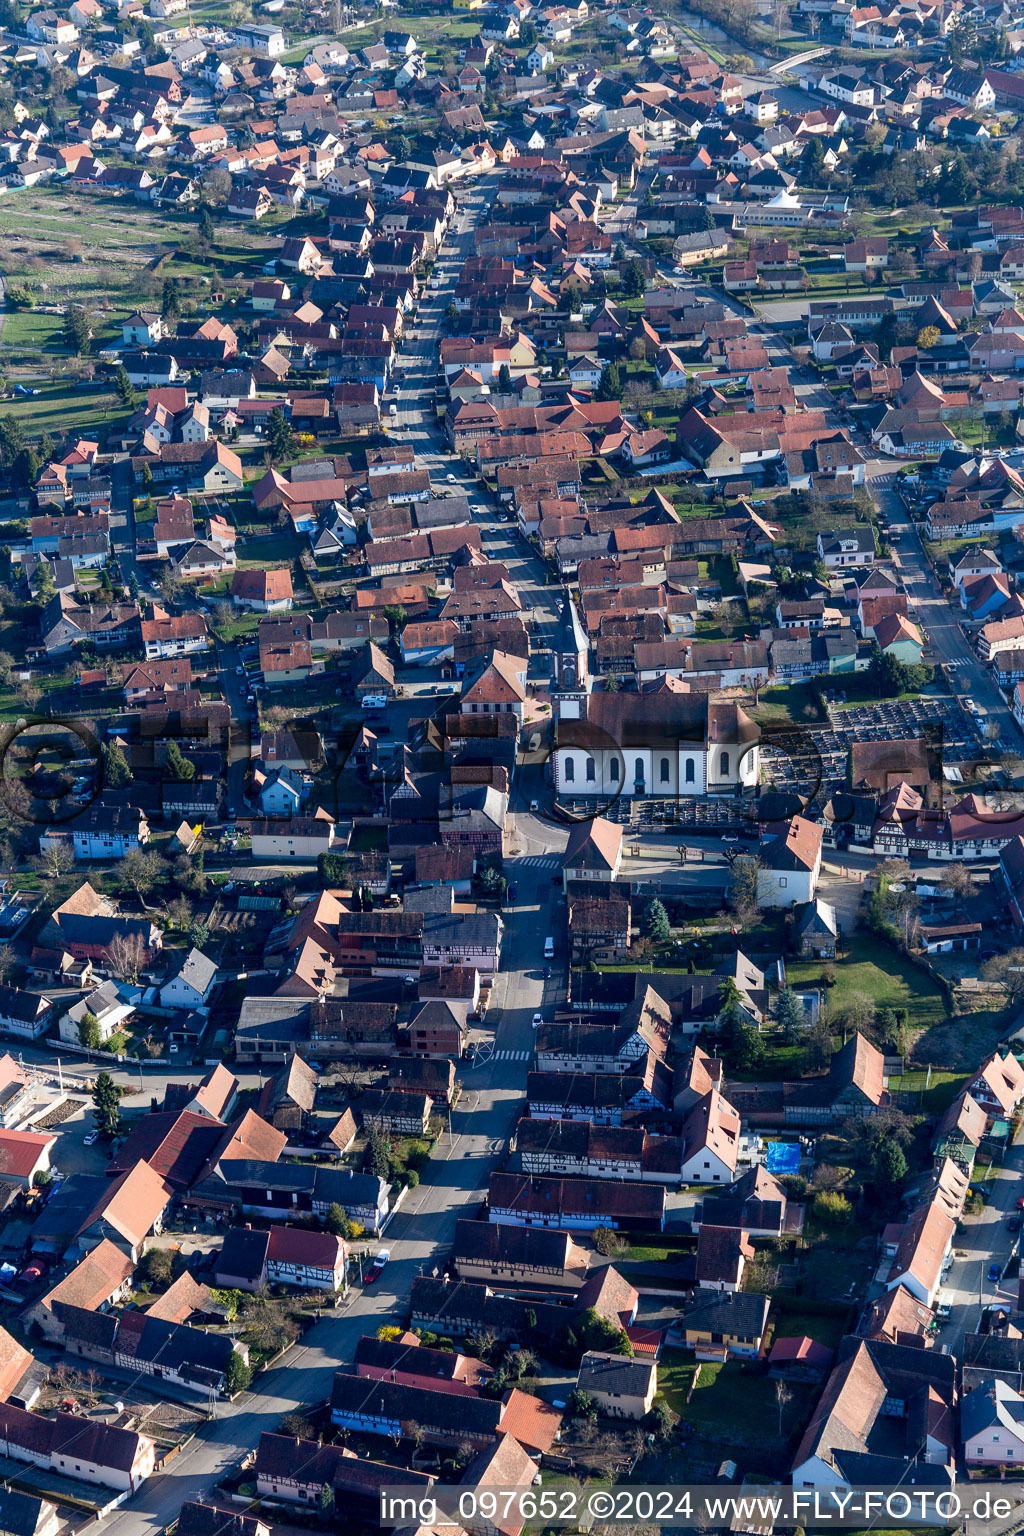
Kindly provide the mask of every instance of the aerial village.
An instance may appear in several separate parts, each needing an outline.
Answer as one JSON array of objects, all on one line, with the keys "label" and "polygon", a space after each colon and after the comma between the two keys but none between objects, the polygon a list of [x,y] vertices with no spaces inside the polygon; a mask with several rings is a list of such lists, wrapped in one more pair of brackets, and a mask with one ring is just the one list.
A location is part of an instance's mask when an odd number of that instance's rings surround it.
[{"label": "aerial village", "polygon": [[948,1488],[1020,1477],[1024,1461],[1024,218],[1024,12],[1010,0],[704,0],[690,8],[518,0],[76,0],[65,10],[0,5],[0,1536],[72,1536],[95,1521],[117,1536],[292,1536],[297,1529],[380,1530],[381,1490],[408,1491],[407,1536],[460,1528],[421,1516],[433,1495],[497,1486],[523,1495],[505,1515],[466,1514],[468,1536],[519,1536],[541,1491],[615,1485]]}]

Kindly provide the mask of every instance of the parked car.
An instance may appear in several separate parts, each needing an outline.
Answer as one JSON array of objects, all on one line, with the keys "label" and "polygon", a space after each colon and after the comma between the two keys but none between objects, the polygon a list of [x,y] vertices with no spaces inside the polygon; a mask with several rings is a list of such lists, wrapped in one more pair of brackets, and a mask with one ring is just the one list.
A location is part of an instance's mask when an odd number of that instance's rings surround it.
[{"label": "parked car", "polygon": [[364,1278],[364,1284],[372,1284],[377,1280],[391,1257],[389,1249],[381,1249],[377,1253],[371,1266],[366,1272]]},{"label": "parked car", "polygon": [[989,1264],[987,1272],[987,1277],[990,1282],[999,1282],[1001,1275],[1001,1266],[997,1260]]}]

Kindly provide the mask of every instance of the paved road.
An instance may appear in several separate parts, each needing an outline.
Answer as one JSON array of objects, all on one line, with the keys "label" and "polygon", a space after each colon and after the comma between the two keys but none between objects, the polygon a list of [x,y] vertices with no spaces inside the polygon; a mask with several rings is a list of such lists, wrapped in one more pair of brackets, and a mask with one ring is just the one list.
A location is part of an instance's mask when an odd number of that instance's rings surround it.
[{"label": "paved road", "polygon": [[350,1360],[358,1338],[391,1320],[402,1320],[413,1277],[444,1262],[458,1216],[472,1212],[484,1194],[491,1169],[500,1163],[509,1131],[521,1112],[532,1039],[531,1015],[545,1006],[543,938],[557,929],[558,893],[549,872],[525,857],[508,861],[518,888],[518,906],[506,914],[505,965],[496,984],[494,1052],[483,1065],[463,1071],[461,1099],[419,1186],[389,1226],[386,1240],[393,1257],[374,1287],[354,1287],[347,1304],[315,1326],[279,1367],[258,1380],[258,1389],[219,1409],[219,1416],[163,1476],[154,1477],[106,1526],[118,1536],[152,1536],[174,1518],[183,1501],[206,1491],[258,1441],[261,1431],[274,1429],[283,1414],[303,1404],[320,1402],[329,1395],[333,1373],[341,1362]]},{"label": "paved road", "polygon": [[551,674],[546,655],[559,627],[563,601],[559,587],[548,587],[546,568],[533,547],[519,536],[515,523],[501,519],[486,490],[462,459],[451,455],[430,401],[436,385],[439,340],[447,333],[446,312],[452,303],[458,274],[464,260],[473,253],[473,230],[498,189],[500,172],[482,179],[467,193],[434,269],[440,286],[425,291],[403,349],[401,361],[404,376],[395,394],[399,412],[391,430],[397,441],[414,445],[418,463],[427,468],[435,485],[448,485],[451,492],[466,495],[472,505],[485,509],[473,521],[481,528],[483,549],[489,558],[506,563],[526,616],[534,619],[536,639],[527,680],[541,685]]},{"label": "paved road", "polygon": [[[483,1197],[491,1169],[500,1163],[509,1131],[521,1112],[532,1039],[532,1014],[553,1003],[556,978],[544,983],[543,939],[564,925],[546,828],[526,817],[518,846],[523,854],[508,861],[509,878],[517,884],[517,906],[507,913],[503,960],[489,1017],[498,1020],[489,1059],[462,1072],[462,1095],[446,1132],[418,1187],[387,1230],[392,1259],[373,1288],[355,1289],[341,1311],[317,1324],[281,1366],[259,1379],[258,1389],[221,1408],[220,1415],[164,1475],[153,1479],[107,1525],[118,1536],[150,1536],[174,1518],[183,1501],[207,1490],[290,1409],[327,1398],[338,1362],[350,1360],[359,1336],[403,1315],[413,1277],[444,1261],[458,1216],[474,1209]],[[443,455],[440,435],[422,399],[436,356],[437,337],[456,273],[450,268],[444,286],[421,305],[415,336],[408,349],[409,370],[400,395],[399,440],[411,441],[436,480],[441,473],[456,473],[459,489],[476,498],[474,478]],[[558,624],[557,600],[543,587],[543,568],[505,525],[488,516],[493,529],[487,548],[513,566],[517,585],[548,631]],[[471,232],[487,197],[481,186],[467,199],[447,254],[459,263],[471,249]]]},{"label": "paved road", "polygon": [[1009,1231],[1009,1219],[1015,1212],[1024,1173],[1024,1142],[1019,1136],[996,1175],[992,1195],[982,1214],[976,1218],[966,1218],[956,1236],[955,1258],[943,1286],[953,1304],[951,1319],[941,1332],[941,1342],[949,1346],[951,1353],[961,1354],[965,1334],[976,1332],[983,1308],[996,1302],[1008,1303],[1016,1311],[1017,1281],[990,1281],[987,1277],[989,1265],[998,1261],[1002,1273],[1011,1258],[1016,1239]]},{"label": "paved road", "polygon": [[998,728],[998,735],[1008,750],[1020,750],[1020,736],[1017,726],[990,673],[969,645],[957,620],[955,611],[942,593],[923,547],[918,527],[909,516],[899,495],[890,487],[876,488],[872,485],[872,492],[879,506],[888,516],[891,528],[899,535],[894,547],[894,562],[907,591],[914,620],[922,627],[938,660],[950,668],[953,685],[960,693],[973,699],[984,712],[985,723],[993,722]]}]

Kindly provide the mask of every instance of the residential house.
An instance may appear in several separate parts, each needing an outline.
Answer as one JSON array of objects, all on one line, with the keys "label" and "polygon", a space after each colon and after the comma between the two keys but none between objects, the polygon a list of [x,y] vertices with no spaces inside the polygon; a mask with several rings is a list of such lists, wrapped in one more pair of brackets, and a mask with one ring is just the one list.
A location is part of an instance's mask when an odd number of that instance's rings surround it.
[{"label": "residential house", "polygon": [[657,1388],[657,1364],[654,1359],[588,1350],[583,1355],[578,1369],[576,1389],[589,1395],[601,1414],[611,1417],[642,1420],[650,1413]]}]

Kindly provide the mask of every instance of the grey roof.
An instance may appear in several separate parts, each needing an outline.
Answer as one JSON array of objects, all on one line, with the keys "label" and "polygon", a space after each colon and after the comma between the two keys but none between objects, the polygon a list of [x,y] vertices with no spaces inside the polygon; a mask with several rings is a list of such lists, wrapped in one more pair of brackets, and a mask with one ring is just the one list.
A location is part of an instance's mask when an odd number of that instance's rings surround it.
[{"label": "grey roof", "polygon": [[174,979],[179,979],[193,986],[200,994],[204,993],[217,974],[217,964],[197,948],[193,947],[183,959]]},{"label": "grey roof", "polygon": [[88,1011],[100,1018],[111,1009],[117,1007],[121,1000],[117,983],[109,978],[83,998],[79,999],[68,1011],[68,1016],[76,1023],[80,1023]]},{"label": "grey roof", "polygon": [[963,1397],[961,1403],[961,1437],[964,1441],[990,1427],[1000,1425],[1019,1438],[1024,1432],[1024,1398],[1001,1378],[993,1377]]},{"label": "grey roof", "polygon": [[233,1227],[225,1235],[221,1251],[215,1262],[214,1270],[217,1277],[222,1276],[258,1280],[262,1278],[269,1242],[269,1233],[246,1227]]},{"label": "grey roof", "polygon": [[428,913],[424,915],[423,944],[447,944],[461,946],[467,944],[492,946],[497,942],[501,929],[501,920],[496,913],[458,914],[442,914]]},{"label": "grey roof", "polygon": [[808,903],[797,924],[798,932],[802,934],[812,929],[818,932],[826,931],[834,936],[838,933],[836,909],[832,904],[821,898],[815,898],[812,902]]},{"label": "grey roof", "polygon": [[824,554],[835,554],[855,550],[860,553],[873,553],[875,548],[873,529],[866,525],[861,527],[844,528],[820,535],[821,545]]},{"label": "grey roof", "polygon": [[624,1397],[645,1398],[650,1389],[652,1373],[657,1372],[654,1359],[642,1359],[595,1351],[587,1351],[583,1356],[578,1370],[577,1387],[581,1390],[606,1393]]},{"label": "grey roof", "polygon": [[323,1166],[296,1164],[282,1164],[253,1159],[232,1159],[220,1162],[215,1172],[196,1187],[196,1192],[211,1198],[230,1198],[230,1192],[251,1189],[289,1193],[308,1193],[316,1203],[340,1203],[343,1207],[362,1205],[380,1206],[386,1202],[387,1183],[376,1176]]},{"label": "grey roof", "polygon": [[298,1040],[307,1040],[309,1033],[309,1001],[297,998],[275,997],[248,997],[243,1000],[236,1029],[236,1035],[273,1033],[275,1039],[291,1038]]},{"label": "grey roof", "polygon": [[758,1293],[708,1291],[698,1292],[682,1314],[683,1327],[750,1337],[762,1335],[766,1325],[770,1303],[769,1298]]},{"label": "grey roof", "polygon": [[6,1536],[33,1536],[40,1525],[46,1525],[50,1512],[56,1513],[56,1506],[49,1501],[28,1493],[4,1486],[0,1491],[0,1528]]}]

